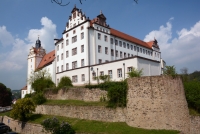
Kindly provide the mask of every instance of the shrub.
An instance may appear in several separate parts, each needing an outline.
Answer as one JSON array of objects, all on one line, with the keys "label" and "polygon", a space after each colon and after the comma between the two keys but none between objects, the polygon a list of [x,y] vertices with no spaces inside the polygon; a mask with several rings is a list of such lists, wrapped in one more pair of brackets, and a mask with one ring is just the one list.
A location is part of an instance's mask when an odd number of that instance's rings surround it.
[{"label": "shrub", "polygon": [[139,69],[135,69],[134,67],[132,67],[132,71],[127,73],[128,74],[128,78],[137,77],[141,77],[143,73],[143,69],[137,70]]},{"label": "shrub", "polygon": [[33,101],[31,100],[33,99],[27,98],[23,98],[25,99],[21,99],[17,100],[17,101],[13,106],[13,108],[10,114],[12,118],[13,117],[15,119],[21,120],[24,121],[29,118],[29,117],[33,114],[31,113],[35,111],[35,107],[36,107]]},{"label": "shrub", "polygon": [[35,104],[39,105],[44,103],[45,101],[46,103],[46,99],[43,93],[36,93],[32,98]]},{"label": "shrub", "polygon": [[72,87],[73,86],[72,83],[71,79],[69,77],[65,76],[63,77],[62,77],[58,85],[58,87],[59,89],[65,87]]},{"label": "shrub", "polygon": [[45,88],[50,88],[55,87],[55,85],[51,79],[49,78],[39,78],[41,79],[37,79],[31,84],[33,85],[31,85],[34,90],[36,93],[43,92]]},{"label": "shrub", "polygon": [[41,125],[42,125],[47,132],[51,132],[53,134],[75,134],[75,132],[67,122],[64,122],[60,123],[58,119],[54,117],[55,118],[49,118],[44,120]]},{"label": "shrub", "polygon": [[24,98],[30,98],[34,95],[31,94],[26,94]]},{"label": "shrub", "polygon": [[173,77],[174,78],[178,76],[178,73],[177,75],[176,70],[174,66],[165,66],[163,73],[164,75],[168,75]]}]

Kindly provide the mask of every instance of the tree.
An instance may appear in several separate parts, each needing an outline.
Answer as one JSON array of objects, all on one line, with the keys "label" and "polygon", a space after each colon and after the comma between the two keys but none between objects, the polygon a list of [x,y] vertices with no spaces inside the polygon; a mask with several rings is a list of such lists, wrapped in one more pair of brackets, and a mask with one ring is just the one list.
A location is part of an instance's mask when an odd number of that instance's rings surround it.
[{"label": "tree", "polygon": [[71,79],[69,77],[65,76],[63,77],[62,77],[58,85],[58,87],[59,89],[65,87],[72,87],[73,86],[72,83]]},{"label": "tree", "polygon": [[17,119],[23,121],[27,120],[32,114],[35,110],[36,107],[33,101],[31,100],[33,99],[27,98],[23,98],[25,99],[21,99],[17,100],[17,101],[13,106],[13,108],[10,114],[12,118]]},{"label": "tree", "polygon": [[44,78],[48,78],[51,79],[50,73],[45,69],[39,69],[41,70],[32,71],[30,76],[28,80],[29,84],[32,84],[35,80]]},{"label": "tree", "polygon": [[169,75],[173,77],[174,79],[177,75],[176,70],[174,66],[175,65],[171,66],[165,66],[163,74],[165,75]]},{"label": "tree", "polygon": [[128,78],[137,77],[141,77],[143,73],[143,69],[137,70],[139,69],[135,69],[133,66],[131,72],[126,73],[128,74]]},{"label": "tree", "polygon": [[67,122],[60,123],[58,119],[54,117],[55,118],[49,118],[44,120],[41,125],[42,125],[47,132],[51,132],[53,134],[75,134],[75,132]]},{"label": "tree", "polygon": [[187,82],[188,80],[188,70],[185,66],[184,68],[180,69],[181,73],[181,77],[183,82]]},{"label": "tree", "polygon": [[11,89],[7,88],[3,83],[0,83],[0,106],[5,107],[6,106],[10,106],[12,102],[12,96]]}]

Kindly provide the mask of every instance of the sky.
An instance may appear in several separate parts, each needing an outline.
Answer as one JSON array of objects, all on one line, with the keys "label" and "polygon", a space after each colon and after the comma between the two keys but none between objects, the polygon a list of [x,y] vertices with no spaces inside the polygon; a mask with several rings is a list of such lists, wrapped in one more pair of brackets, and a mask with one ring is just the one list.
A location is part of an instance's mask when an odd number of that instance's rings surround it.
[{"label": "sky", "polygon": [[67,22],[75,3],[77,8],[81,9],[89,19],[93,19],[102,11],[107,19],[107,23],[111,27],[145,41],[149,41],[157,39],[161,52],[161,57],[165,60],[167,65],[170,66],[175,65],[177,73],[180,73],[180,69],[187,67],[189,73],[196,71],[200,71],[200,4],[200,0],[138,0],[138,5],[132,0],[82,0],[82,4],[80,4],[79,0],[62,0],[63,4],[70,2],[68,6],[61,6],[48,0],[0,0],[0,82],[13,90],[20,89],[26,85],[27,77],[27,59],[30,48],[35,45],[35,43],[39,35],[42,45],[48,53],[54,49],[54,38],[61,38]]}]

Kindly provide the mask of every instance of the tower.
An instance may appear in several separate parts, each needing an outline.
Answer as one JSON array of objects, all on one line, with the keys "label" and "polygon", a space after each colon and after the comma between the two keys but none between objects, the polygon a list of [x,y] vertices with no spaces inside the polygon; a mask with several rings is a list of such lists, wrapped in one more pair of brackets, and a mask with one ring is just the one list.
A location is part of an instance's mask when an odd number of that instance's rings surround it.
[{"label": "tower", "polygon": [[[28,59],[27,75],[27,89],[26,94],[33,92],[31,89],[31,84],[29,83],[29,79],[32,72],[37,70],[37,68],[42,59],[46,54],[46,52],[41,45],[41,41],[39,40],[39,36],[37,40],[36,39],[35,47],[32,47],[30,50],[29,55],[28,53],[28,57],[27,61]],[[21,97],[23,98],[25,95],[25,94]]]}]

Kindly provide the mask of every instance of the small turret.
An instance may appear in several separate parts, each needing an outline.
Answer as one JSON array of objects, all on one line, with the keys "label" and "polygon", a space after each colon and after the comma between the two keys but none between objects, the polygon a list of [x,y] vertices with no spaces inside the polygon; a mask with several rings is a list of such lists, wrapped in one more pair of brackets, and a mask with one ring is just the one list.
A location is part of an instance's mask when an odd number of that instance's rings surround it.
[{"label": "small turret", "polygon": [[36,48],[37,49],[41,47],[41,41],[39,40],[39,36],[37,41],[36,39],[35,49]]}]

